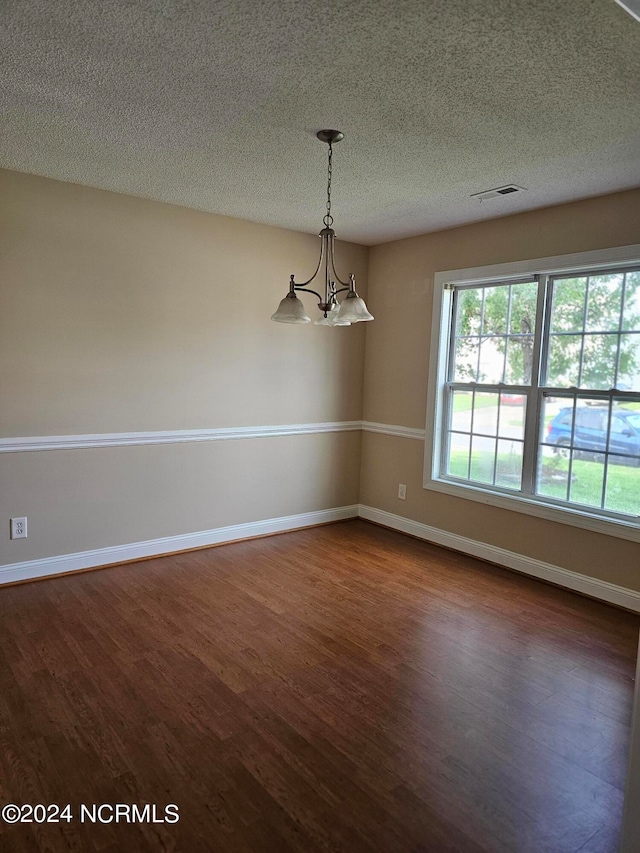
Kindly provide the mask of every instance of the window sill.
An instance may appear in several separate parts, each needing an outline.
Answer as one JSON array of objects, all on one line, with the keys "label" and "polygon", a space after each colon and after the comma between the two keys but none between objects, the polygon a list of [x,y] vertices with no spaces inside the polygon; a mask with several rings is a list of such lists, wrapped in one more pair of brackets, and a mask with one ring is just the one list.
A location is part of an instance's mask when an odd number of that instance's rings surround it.
[{"label": "window sill", "polygon": [[475,485],[453,482],[449,480],[429,478],[424,483],[424,488],[508,510],[538,517],[558,523],[578,527],[599,533],[640,543],[640,524],[632,519],[628,522],[594,514],[586,514],[574,509],[527,498],[523,496],[498,493]]}]

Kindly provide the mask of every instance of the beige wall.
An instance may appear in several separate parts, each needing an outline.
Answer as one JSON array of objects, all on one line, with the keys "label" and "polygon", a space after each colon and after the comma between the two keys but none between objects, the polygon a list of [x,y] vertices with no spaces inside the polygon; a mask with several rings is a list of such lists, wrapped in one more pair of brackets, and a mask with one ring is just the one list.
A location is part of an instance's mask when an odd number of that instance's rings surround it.
[{"label": "beige wall", "polygon": [[[360,417],[364,329],[273,324],[269,319],[287,290],[291,272],[299,277],[314,270],[321,241],[317,237],[27,175],[0,171],[0,280],[2,307],[0,314],[0,399],[11,402],[0,407],[0,435],[7,436],[180,429],[356,419]],[[362,289],[366,290],[367,248],[340,242],[340,266],[354,272]],[[312,296],[306,296],[305,304],[316,311]]]},{"label": "beige wall", "polygon": [[[367,326],[364,402],[364,420],[417,428],[424,428],[431,325],[434,272],[633,244],[640,241],[640,189],[443,231],[374,247],[370,250],[368,304],[377,321]],[[640,591],[640,547],[631,542],[426,490],[422,486],[424,445],[418,440],[367,433],[363,439],[360,502],[448,531]],[[396,499],[399,481],[408,485],[406,503]]]},{"label": "beige wall", "polygon": [[[0,437],[194,429],[357,420],[361,418],[365,329],[282,325],[268,319],[287,290],[289,273],[312,273],[319,249],[319,238],[19,173],[0,171]],[[144,447],[126,447],[0,454],[0,565],[66,553],[355,503],[358,496],[359,432]],[[339,268],[356,274],[359,288],[366,293],[367,248],[340,242]],[[29,517],[29,539],[9,541],[9,517]],[[316,311],[312,297],[304,297],[308,308]]]}]

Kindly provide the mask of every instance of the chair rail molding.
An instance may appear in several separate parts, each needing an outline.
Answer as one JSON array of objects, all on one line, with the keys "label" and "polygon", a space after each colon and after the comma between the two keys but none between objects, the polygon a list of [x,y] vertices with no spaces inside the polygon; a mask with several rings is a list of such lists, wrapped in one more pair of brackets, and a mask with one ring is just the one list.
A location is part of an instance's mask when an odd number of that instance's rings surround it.
[{"label": "chair rail molding", "polygon": [[401,437],[424,440],[425,430],[396,425],[357,420],[346,421],[256,426],[227,427],[204,429],[79,434],[11,437],[0,438],[0,453],[129,446],[170,444],[194,442],[262,438],[282,436],[355,431],[365,431]]},{"label": "chair rail molding", "polygon": [[130,446],[260,438],[282,436],[352,431],[361,430],[361,420],[350,421],[234,427],[183,430],[64,435],[33,436],[6,438],[0,438],[0,452],[17,452],[123,446]]}]

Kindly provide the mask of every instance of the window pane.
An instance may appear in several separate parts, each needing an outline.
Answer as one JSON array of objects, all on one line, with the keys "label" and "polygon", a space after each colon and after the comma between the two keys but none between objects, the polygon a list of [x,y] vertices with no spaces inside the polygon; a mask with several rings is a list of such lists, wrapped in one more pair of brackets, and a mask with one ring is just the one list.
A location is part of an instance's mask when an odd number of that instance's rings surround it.
[{"label": "window pane", "polygon": [[577,450],[573,454],[572,474],[570,488],[570,502],[578,503],[600,508],[602,504],[604,466],[601,461],[593,461],[593,456]]},{"label": "window pane", "polygon": [[633,333],[620,335],[620,352],[617,384],[617,388],[621,390],[627,390],[640,391],[640,333]]},{"label": "window pane", "polygon": [[543,399],[541,432],[536,483],[535,489],[537,494],[565,501],[568,495],[569,458],[574,427],[575,411],[572,397],[564,397],[552,398],[545,395]]},{"label": "window pane", "polygon": [[551,332],[577,332],[582,331],[584,322],[584,309],[587,277],[580,277],[557,280],[553,282],[553,292],[551,322]]},{"label": "window pane", "polygon": [[611,455],[609,459],[609,463],[607,471],[607,482],[605,502],[605,508],[609,510],[634,515],[640,515],[640,471],[628,457]]},{"label": "window pane", "polygon": [[543,399],[541,434],[541,443],[556,449],[557,455],[561,455],[560,450],[570,446],[573,432],[574,412],[573,397],[563,397],[551,398],[546,395]]},{"label": "window pane", "polygon": [[484,335],[505,335],[507,332],[508,315],[510,310],[509,303],[510,286],[501,285],[483,288],[485,301],[484,306],[482,333]]},{"label": "window pane", "polygon": [[580,380],[580,387],[599,390],[608,390],[614,387],[615,367],[618,344],[618,335],[603,335],[595,334],[585,336],[584,349],[582,363],[582,372]]},{"label": "window pane", "polygon": [[497,432],[498,408],[498,393],[484,393],[476,392],[474,406],[473,432],[488,435],[495,436]]},{"label": "window pane", "polygon": [[593,276],[589,277],[589,289],[586,327],[586,331],[618,331],[620,327],[620,320],[623,274],[619,273],[609,275]]},{"label": "window pane", "polygon": [[479,352],[479,338],[457,338],[455,348],[453,380],[459,382],[466,382],[477,381],[478,356]]},{"label": "window pane", "polygon": [[514,394],[502,393],[500,396],[500,412],[498,433],[501,438],[510,438],[522,440],[524,437],[524,425],[526,409],[526,398],[521,394]]},{"label": "window pane", "polygon": [[[627,464],[640,466],[640,399],[634,400],[624,400],[616,399],[612,409],[611,425],[608,442],[608,452],[626,458]],[[637,487],[640,492],[640,471],[638,471],[637,480]]]},{"label": "window pane", "polygon": [[496,480],[496,485],[506,488],[519,490],[521,486],[523,455],[523,443],[515,440],[499,440],[497,451]]},{"label": "window pane", "polygon": [[631,272],[626,275],[624,308],[622,328],[625,331],[640,330],[640,271]]},{"label": "window pane", "polygon": [[456,335],[479,335],[480,331],[482,300],[482,289],[471,288],[468,289],[457,291],[456,331]]},{"label": "window pane", "polygon": [[602,454],[606,449],[609,418],[609,406],[598,400],[590,400],[578,399],[575,416],[575,427],[573,445],[575,449],[593,454],[597,453]]},{"label": "window pane", "polygon": [[535,324],[537,301],[538,286],[536,282],[527,282],[511,285],[511,312],[509,332],[513,334],[533,334],[535,330]]},{"label": "window pane", "polygon": [[505,383],[521,385],[529,385],[531,381],[533,358],[534,340],[533,336],[523,336],[513,337],[508,338],[507,350]]},{"label": "window pane", "polygon": [[483,340],[481,344],[480,365],[478,376],[478,381],[483,383],[492,384],[496,384],[502,381],[504,364],[504,338],[490,338]]},{"label": "window pane", "polygon": [[536,282],[527,282],[511,286],[511,308],[509,322],[509,331],[511,335],[508,345],[505,375],[505,382],[516,384],[530,384],[532,374],[533,352],[538,286]]},{"label": "window pane", "polygon": [[468,479],[470,448],[470,436],[456,433],[449,433],[449,457],[447,461],[446,471],[449,475]]},{"label": "window pane", "polygon": [[582,340],[582,335],[552,335],[550,342],[546,385],[554,387],[577,387],[578,383]]},{"label": "window pane", "polygon": [[474,435],[472,439],[471,468],[470,475],[470,479],[474,481],[486,483],[493,483],[494,465],[495,461],[496,443],[494,439]]},{"label": "window pane", "polygon": [[566,501],[568,492],[569,460],[569,451],[565,448],[560,451],[548,445],[541,445],[539,451],[536,485],[536,494]]},{"label": "window pane", "polygon": [[454,391],[452,397],[452,404],[451,423],[452,429],[464,432],[470,432],[471,417],[471,413],[473,402],[473,393],[469,391]]}]

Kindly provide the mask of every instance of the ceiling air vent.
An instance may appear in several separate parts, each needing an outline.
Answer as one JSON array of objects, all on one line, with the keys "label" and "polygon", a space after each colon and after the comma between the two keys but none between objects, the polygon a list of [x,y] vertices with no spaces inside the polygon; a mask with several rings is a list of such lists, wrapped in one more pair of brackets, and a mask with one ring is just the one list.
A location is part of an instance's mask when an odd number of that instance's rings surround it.
[{"label": "ceiling air vent", "polygon": [[512,184],[472,194],[471,198],[482,200],[494,198],[524,191],[526,189]]}]

